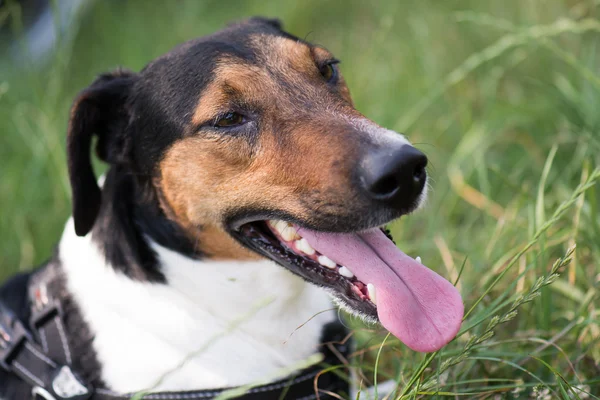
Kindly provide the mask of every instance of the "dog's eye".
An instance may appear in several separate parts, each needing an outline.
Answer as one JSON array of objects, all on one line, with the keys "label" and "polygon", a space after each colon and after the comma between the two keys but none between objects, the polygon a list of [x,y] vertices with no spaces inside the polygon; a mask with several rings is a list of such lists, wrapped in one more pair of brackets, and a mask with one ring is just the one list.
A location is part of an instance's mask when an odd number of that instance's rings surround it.
[{"label": "dog's eye", "polygon": [[218,127],[231,127],[243,124],[246,120],[244,116],[238,113],[234,112],[228,112],[222,116],[216,121],[215,126]]},{"label": "dog's eye", "polygon": [[328,82],[335,82],[337,79],[337,67],[334,65],[340,62],[336,60],[332,60],[320,67],[320,72],[324,79]]}]

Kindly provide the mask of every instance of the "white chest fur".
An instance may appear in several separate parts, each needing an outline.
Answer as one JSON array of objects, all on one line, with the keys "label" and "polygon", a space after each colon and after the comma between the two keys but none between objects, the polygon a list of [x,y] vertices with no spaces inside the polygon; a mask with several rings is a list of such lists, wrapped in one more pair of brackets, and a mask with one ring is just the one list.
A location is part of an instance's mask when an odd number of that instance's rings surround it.
[{"label": "white chest fur", "polygon": [[[322,290],[306,283],[283,268],[270,261],[250,262],[212,262],[194,261],[155,244],[168,284],[156,284],[135,282],[111,268],[88,235],[82,238],[75,235],[72,220],[69,220],[60,244],[60,257],[67,276],[68,288],[78,303],[84,317],[95,337],[93,345],[102,368],[102,378],[111,389],[120,392],[130,392],[144,389],[161,390],[189,390],[242,385],[269,377],[283,367],[294,365],[315,353],[323,325],[336,317],[333,310],[314,316],[320,312],[332,308],[328,295]],[[256,304],[268,298],[274,300],[261,308],[234,329],[229,329],[231,322],[251,313]]]}]

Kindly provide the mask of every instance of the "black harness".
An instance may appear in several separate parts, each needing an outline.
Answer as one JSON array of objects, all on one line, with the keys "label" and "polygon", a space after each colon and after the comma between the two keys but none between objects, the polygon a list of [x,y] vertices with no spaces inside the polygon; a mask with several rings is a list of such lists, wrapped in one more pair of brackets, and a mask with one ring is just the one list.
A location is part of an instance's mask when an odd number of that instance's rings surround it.
[{"label": "black harness", "polygon": [[[39,273],[33,276],[30,287],[31,319],[27,322],[21,321],[0,297],[0,368],[17,377],[31,387],[31,399],[38,400],[121,400],[135,399],[170,400],[212,399],[233,388],[209,390],[170,392],[154,392],[141,396],[134,393],[122,394],[116,393],[106,388],[94,387],[80,377],[71,369],[72,355],[63,321],[63,316],[59,302],[48,295],[44,278],[39,280]],[[294,399],[303,400],[340,398],[329,394],[345,395],[349,394],[348,371],[334,368],[327,371],[327,367],[338,366],[346,361],[349,351],[346,328],[339,321],[325,325],[320,352],[323,356],[322,363],[296,372],[284,379],[264,385],[252,387],[235,399],[254,400],[265,400]]]}]

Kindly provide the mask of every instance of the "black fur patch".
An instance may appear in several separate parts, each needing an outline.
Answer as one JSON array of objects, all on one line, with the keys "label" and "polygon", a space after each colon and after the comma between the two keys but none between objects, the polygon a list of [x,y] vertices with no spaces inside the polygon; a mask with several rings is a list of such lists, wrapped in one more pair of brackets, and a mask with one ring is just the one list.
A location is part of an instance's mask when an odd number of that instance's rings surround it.
[{"label": "black fur patch", "polygon": [[165,282],[164,276],[161,272],[156,254],[149,244],[146,237],[150,237],[160,245],[192,258],[200,258],[201,254],[195,250],[194,245],[177,225],[166,217],[160,208],[157,200],[152,198],[147,199],[133,177],[116,165],[107,174],[103,190],[103,204],[92,233],[92,238],[99,246],[111,266],[133,279],[141,281]]}]

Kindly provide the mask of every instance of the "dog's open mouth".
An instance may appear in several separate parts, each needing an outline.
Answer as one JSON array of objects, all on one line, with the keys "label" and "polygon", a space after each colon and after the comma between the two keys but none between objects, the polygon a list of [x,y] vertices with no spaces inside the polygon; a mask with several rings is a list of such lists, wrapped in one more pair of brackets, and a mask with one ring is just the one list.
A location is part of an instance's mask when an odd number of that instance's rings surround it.
[{"label": "dog's open mouth", "polygon": [[452,284],[414,259],[401,252],[387,235],[379,228],[353,233],[335,233],[315,231],[280,220],[249,223],[242,225],[236,235],[243,243],[301,276],[310,282],[325,288],[345,307],[364,316],[379,320],[383,326],[414,350],[426,352],[438,350],[454,338],[460,327],[464,309],[460,294]]}]

